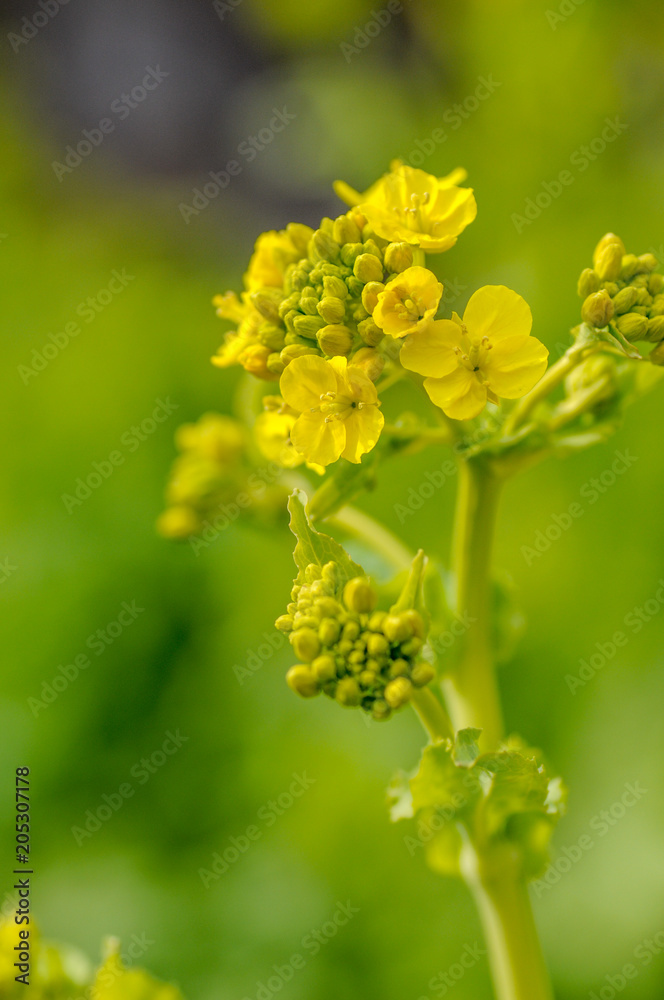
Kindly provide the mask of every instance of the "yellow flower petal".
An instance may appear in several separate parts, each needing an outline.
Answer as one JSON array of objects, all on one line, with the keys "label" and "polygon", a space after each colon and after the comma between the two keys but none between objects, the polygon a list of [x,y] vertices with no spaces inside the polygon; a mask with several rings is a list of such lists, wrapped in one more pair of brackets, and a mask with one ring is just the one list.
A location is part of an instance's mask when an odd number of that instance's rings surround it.
[{"label": "yellow flower petal", "polygon": [[309,410],[320,405],[320,397],[324,392],[337,392],[337,381],[334,369],[329,362],[315,355],[306,355],[292,360],[282,374],[280,381],[281,394],[289,406],[298,412]]},{"label": "yellow flower petal", "polygon": [[463,367],[458,367],[456,370],[442,378],[429,378],[425,380],[424,387],[432,401],[444,411],[449,417],[459,420],[471,419],[480,413],[486,404],[487,398],[486,387],[479,382],[474,373]]},{"label": "yellow flower petal", "polygon": [[293,414],[276,411],[268,411],[258,415],[254,425],[254,435],[260,450],[265,457],[285,468],[295,468],[304,461],[304,457],[294,446],[290,438],[290,434],[296,418]]},{"label": "yellow flower petal", "polygon": [[518,335],[500,340],[487,355],[482,364],[482,372],[491,388],[498,396],[509,399],[519,398],[532,389],[542,376],[547,368],[549,351],[540,341],[531,336],[525,339]]},{"label": "yellow flower petal", "polygon": [[370,451],[378,441],[384,424],[384,418],[377,406],[368,405],[350,416],[344,421],[346,434],[346,440],[344,449],[341,454],[342,457],[355,464],[359,463],[362,455]]},{"label": "yellow flower petal", "polygon": [[451,374],[458,365],[458,355],[454,352],[455,347],[467,352],[469,346],[461,328],[451,320],[441,320],[433,322],[423,330],[409,337],[401,349],[400,358],[402,365],[409,370],[424,375],[439,378]]},{"label": "yellow flower petal", "polygon": [[488,336],[493,344],[506,337],[519,336],[523,338],[528,336],[532,327],[532,314],[530,308],[524,299],[514,291],[502,285],[489,285],[479,289],[471,296],[464,313],[463,321],[468,329],[469,338],[475,343],[479,342],[483,336]]},{"label": "yellow flower petal", "polygon": [[349,365],[346,370],[345,375],[345,383],[353,398],[360,402],[371,404],[377,404],[378,398],[376,388],[374,384],[363,370],[357,366],[353,365]]},{"label": "yellow flower petal", "polygon": [[320,413],[303,412],[298,418],[291,431],[291,439],[297,451],[304,455],[308,461],[325,466],[337,461],[345,447],[346,441],[345,421],[331,420],[326,422]]},{"label": "yellow flower petal", "polygon": [[373,320],[386,333],[392,336],[401,337],[421,329],[436,313],[443,291],[443,286],[432,272],[426,268],[416,265],[408,268],[391,280],[383,291],[378,294],[376,307],[373,312]]},{"label": "yellow flower petal", "polygon": [[477,205],[472,188],[452,187],[448,189],[439,187],[436,201],[431,205],[430,213],[432,217],[442,216],[444,221],[440,222],[435,222],[431,229],[432,236],[436,237],[438,233],[437,226],[442,227],[442,234],[459,235],[477,216]]}]

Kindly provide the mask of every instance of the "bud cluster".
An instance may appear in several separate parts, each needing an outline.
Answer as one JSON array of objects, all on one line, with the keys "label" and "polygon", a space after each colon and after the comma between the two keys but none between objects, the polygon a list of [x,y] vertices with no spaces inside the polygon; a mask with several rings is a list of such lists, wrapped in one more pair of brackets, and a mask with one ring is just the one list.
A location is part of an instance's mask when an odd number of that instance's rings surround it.
[{"label": "bud cluster", "polygon": [[609,232],[600,240],[595,249],[592,268],[586,268],[581,274],[578,284],[578,293],[583,298],[582,317],[585,323],[600,330],[610,324],[629,342],[644,341],[660,345],[664,338],[664,275],[655,272],[659,262],[650,252],[638,256],[626,253],[624,245],[618,236]]},{"label": "bud cluster", "polygon": [[299,663],[288,670],[287,681],[292,690],[304,697],[312,697],[322,692],[346,707],[361,707],[375,719],[382,720],[409,701],[414,689],[426,686],[434,677],[434,669],[420,657],[425,637],[424,621],[417,610],[409,609],[396,613],[376,610],[378,595],[368,577],[356,577],[343,583],[336,562],[328,562],[322,567],[311,563],[305,570],[303,583],[294,585],[287,613],[276,621],[277,627],[288,634]]}]

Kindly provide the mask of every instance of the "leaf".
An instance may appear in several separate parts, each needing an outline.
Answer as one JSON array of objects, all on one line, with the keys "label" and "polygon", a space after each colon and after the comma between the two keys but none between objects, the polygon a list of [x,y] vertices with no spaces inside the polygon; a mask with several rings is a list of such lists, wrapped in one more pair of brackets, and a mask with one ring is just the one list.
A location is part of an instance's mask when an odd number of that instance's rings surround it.
[{"label": "leaf", "polygon": [[365,575],[363,569],[351,560],[341,545],[329,536],[318,532],[312,526],[305,510],[307,498],[303,491],[295,490],[289,498],[288,507],[290,514],[290,528],[297,540],[294,552],[294,559],[300,575],[304,574],[306,567],[311,564],[322,566],[331,561],[336,563],[339,571],[340,581],[343,583],[352,578]]},{"label": "leaf", "polygon": [[425,748],[417,774],[412,778],[410,784],[413,797],[413,808],[416,812],[421,809],[432,808],[451,810],[456,813],[464,809],[476,798],[479,791],[478,777],[470,770],[455,765],[451,751],[451,741],[447,740],[439,743],[432,744]]},{"label": "leaf", "polygon": [[453,755],[454,761],[457,766],[467,768],[473,766],[479,755],[478,739],[481,734],[482,730],[473,728],[467,728],[457,731],[455,739],[455,745]]},{"label": "leaf", "polygon": [[476,765],[492,776],[491,784],[482,807],[484,832],[490,837],[504,832],[510,819],[518,813],[537,812],[546,815],[545,804],[548,792],[549,780],[543,768],[533,757],[529,757],[516,750],[506,750],[495,753],[486,754],[478,758]]},{"label": "leaf", "polygon": [[413,805],[413,799],[410,784],[410,780],[413,775],[401,770],[394,777],[388,786],[387,793],[391,821],[396,822],[402,819],[412,818],[414,814]]}]

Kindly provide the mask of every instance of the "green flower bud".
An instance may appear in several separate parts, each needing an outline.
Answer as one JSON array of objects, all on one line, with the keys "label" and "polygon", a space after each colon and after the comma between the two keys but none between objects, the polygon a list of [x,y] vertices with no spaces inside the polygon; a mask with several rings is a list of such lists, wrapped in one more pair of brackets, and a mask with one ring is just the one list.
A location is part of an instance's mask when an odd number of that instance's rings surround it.
[{"label": "green flower bud", "polygon": [[623,255],[626,253],[625,248],[621,239],[615,233],[606,233],[601,239],[596,246],[593,255],[593,263],[596,264],[600,256],[607,247],[614,244],[619,246]]},{"label": "green flower bud", "polygon": [[343,658],[347,657],[350,653],[354,650],[353,641],[345,639],[343,639],[337,644],[336,649],[338,653],[341,657],[343,663]]},{"label": "green flower bud", "polygon": [[404,656],[413,657],[419,653],[423,644],[422,639],[416,636],[415,636],[401,643],[401,651]]},{"label": "green flower bud", "polygon": [[279,308],[283,300],[283,294],[281,289],[273,288],[262,288],[251,294],[250,298],[252,303],[261,315],[266,319],[273,322],[279,319]]},{"label": "green flower bud", "polygon": [[607,291],[607,292],[612,299],[618,292],[620,288],[619,283],[612,281],[606,281],[602,283],[601,288]]},{"label": "green flower bud", "polygon": [[387,616],[387,613],[383,611],[376,611],[369,617],[368,627],[371,632],[378,632],[382,631],[382,626],[384,621]]},{"label": "green flower bud", "polygon": [[664,342],[660,342],[651,352],[649,356],[649,360],[654,364],[659,366],[664,365]]},{"label": "green flower bud", "polygon": [[638,302],[639,290],[630,285],[625,287],[619,291],[613,300],[615,314],[620,315],[627,312]]},{"label": "green flower bud", "polygon": [[385,365],[385,360],[374,348],[364,347],[355,352],[350,360],[353,365],[362,369],[371,381],[375,381],[379,377],[383,370]]},{"label": "green flower bud", "polygon": [[342,323],[344,319],[346,310],[345,303],[342,299],[330,296],[325,296],[317,303],[317,310],[319,315],[324,319],[327,324],[335,324]]},{"label": "green flower bud", "polygon": [[340,255],[341,262],[348,267],[353,267],[354,263],[358,256],[365,251],[361,242],[355,243],[347,243],[341,248]]},{"label": "green flower bud", "polygon": [[348,663],[354,666],[360,665],[364,665],[366,657],[364,651],[354,649],[348,656]]},{"label": "green flower bud", "polygon": [[382,624],[382,630],[385,636],[392,642],[396,642],[400,643],[405,641],[413,635],[413,629],[411,624],[405,614],[387,615]]},{"label": "green flower bud", "polygon": [[277,618],[275,623],[275,627],[279,630],[286,633],[291,631],[293,627],[293,620],[290,614],[284,614]]},{"label": "green flower bud", "polygon": [[269,322],[266,322],[261,324],[258,330],[258,338],[261,344],[270,348],[275,352],[280,352],[284,345],[284,341],[285,331],[282,327]]},{"label": "green flower bud", "polygon": [[638,258],[633,254],[627,254],[623,256],[620,278],[625,281],[629,281],[632,277],[638,273],[640,266]]},{"label": "green flower bud", "polygon": [[420,638],[423,638],[425,634],[425,627],[423,619],[417,610],[413,609],[407,609],[403,614],[412,628],[414,635]]},{"label": "green flower bud", "polygon": [[324,276],[323,279],[324,292],[325,296],[329,296],[341,299],[346,299],[348,295],[348,290],[345,282],[342,278],[335,276]]},{"label": "green flower bud", "polygon": [[622,245],[616,243],[612,243],[605,246],[597,256],[595,263],[595,269],[601,281],[614,281],[620,274],[622,266],[622,260],[624,251]]},{"label": "green flower bud", "polygon": [[321,688],[317,678],[308,665],[297,665],[290,668],[286,675],[286,679],[289,686],[293,691],[303,697],[312,697],[320,693]]},{"label": "green flower bud", "polygon": [[413,691],[412,683],[406,677],[400,677],[391,681],[386,685],[384,693],[385,700],[390,707],[396,709],[406,704],[409,700]]},{"label": "green flower bud", "polygon": [[319,315],[318,308],[319,302],[319,298],[315,290],[311,289],[309,290],[305,289],[300,300],[299,309],[306,315],[311,316],[315,316]]},{"label": "green flower bud", "polygon": [[291,643],[296,654],[300,659],[309,662],[318,656],[320,651],[321,645],[317,632],[310,628],[301,628],[291,634]]},{"label": "green flower bud", "polygon": [[322,579],[333,586],[336,587],[338,579],[338,571],[336,563],[330,561],[323,566],[321,574]]},{"label": "green flower bud", "polygon": [[377,325],[371,317],[370,317],[358,324],[358,331],[364,343],[371,347],[374,347],[384,339],[384,333]]},{"label": "green flower bud", "polygon": [[653,273],[649,276],[648,283],[648,289],[651,295],[655,296],[662,292],[664,288],[664,275],[660,273]]},{"label": "green flower bud", "polygon": [[370,633],[367,638],[367,649],[370,655],[374,657],[383,655],[389,651],[389,643],[386,637],[380,633]]},{"label": "green flower bud", "polygon": [[664,315],[652,317],[648,320],[647,335],[648,342],[657,343],[664,339]]},{"label": "green flower bud", "polygon": [[349,610],[358,613],[367,613],[373,611],[377,602],[377,595],[369,580],[365,577],[357,577],[350,580],[345,586],[343,594],[344,602]]},{"label": "green flower bud", "polygon": [[[324,579],[325,576],[324,571],[326,567],[323,567],[323,571],[317,564],[311,563],[306,566],[305,573],[305,581],[310,584],[317,580]],[[333,564],[325,564],[328,565],[335,565]]]},{"label": "green flower bud", "polygon": [[337,325],[325,325],[317,335],[317,341],[323,353],[330,357],[341,355],[348,355],[352,348],[353,340],[353,335],[347,326]]},{"label": "green flower bud", "polygon": [[343,627],[343,640],[351,642],[352,645],[358,639],[361,630],[358,622],[354,620],[347,621]]},{"label": "green flower bud", "polygon": [[343,610],[340,604],[331,596],[326,596],[316,600],[315,604],[323,618],[327,618],[336,619],[343,614]]},{"label": "green flower bud", "polygon": [[328,654],[316,657],[311,664],[311,668],[317,679],[323,683],[336,679],[336,664],[334,658]]},{"label": "green flower bud", "polygon": [[378,295],[385,290],[385,284],[381,281],[371,281],[364,286],[361,296],[362,304],[368,314],[372,314],[377,305]]},{"label": "green flower bud", "polygon": [[334,220],[332,232],[335,240],[341,245],[360,242],[361,238],[361,230],[350,215],[343,215]]},{"label": "green flower bud", "polygon": [[316,263],[320,261],[336,261],[339,257],[340,247],[338,242],[334,240],[331,234],[327,234],[323,229],[317,229],[309,242],[308,253],[309,259]]},{"label": "green flower bud", "polygon": [[375,281],[382,282],[383,276],[383,266],[379,258],[373,254],[369,253],[361,253],[355,260],[353,266],[354,276],[365,284],[371,281]]},{"label": "green flower bud", "polygon": [[588,296],[584,301],[581,312],[583,320],[590,325],[599,328],[605,328],[612,317],[614,312],[613,303],[606,290],[601,290]]},{"label": "green flower bud", "polygon": [[421,660],[413,669],[411,673],[411,680],[414,686],[418,688],[423,687],[430,683],[436,677],[434,668],[427,662]]},{"label": "green flower bud", "polygon": [[292,322],[295,333],[302,337],[309,339],[314,340],[319,330],[325,325],[325,321],[320,317],[311,315],[305,316],[301,315],[297,315],[293,318]]},{"label": "green flower bud", "polygon": [[387,720],[391,714],[391,709],[385,700],[381,699],[376,699],[373,704],[371,710],[373,718],[379,721]]},{"label": "green flower bud", "polygon": [[639,273],[649,273],[655,270],[658,265],[658,259],[651,253],[646,253],[638,256],[639,266]]},{"label": "green flower bud", "polygon": [[596,272],[590,268],[585,268],[582,272],[579,278],[577,286],[577,292],[580,297],[585,299],[589,295],[599,290],[600,280]]},{"label": "green flower bud", "polygon": [[296,250],[303,255],[306,253],[308,244],[314,233],[311,227],[303,224],[293,223],[289,223],[286,227],[286,231],[292,242]]},{"label": "green flower bud", "polygon": [[300,300],[300,292],[294,292],[281,301],[278,311],[279,317],[283,320],[290,311],[296,309]]},{"label": "green flower bud", "polygon": [[285,366],[278,352],[274,352],[268,356],[266,363],[267,370],[276,375],[281,375],[285,369]]},{"label": "green flower bud", "polygon": [[285,367],[294,359],[305,355],[318,354],[315,348],[311,347],[307,347],[297,344],[292,344],[283,348],[279,356]]},{"label": "green flower bud", "polygon": [[383,260],[383,253],[373,237],[376,235],[373,232],[365,241],[363,245],[365,252],[374,255],[382,262]]},{"label": "green flower bud", "polygon": [[388,244],[384,252],[384,260],[385,268],[390,272],[400,273],[413,265],[413,251],[410,244],[402,242]]},{"label": "green flower bud", "polygon": [[331,646],[338,641],[340,631],[340,626],[338,621],[332,618],[324,618],[319,627],[318,633],[321,643],[325,646]]},{"label": "green flower bud", "polygon": [[372,688],[377,683],[378,679],[377,673],[369,669],[365,669],[360,674],[358,678],[361,687],[365,690]]},{"label": "green flower bud", "polygon": [[340,680],[337,686],[335,696],[337,701],[341,704],[347,707],[354,707],[360,705],[362,698],[362,693],[358,681],[354,678],[348,677]]},{"label": "green flower bud", "polygon": [[648,330],[648,321],[646,317],[632,311],[617,318],[614,325],[627,340],[634,341],[643,340]]},{"label": "green flower bud", "polygon": [[359,298],[361,295],[365,284],[353,275],[351,275],[346,278],[346,284],[350,295],[355,298]]},{"label": "green flower bud", "polygon": [[393,661],[390,664],[388,672],[390,678],[396,678],[402,676],[410,676],[410,666],[408,661],[403,658],[398,658]]},{"label": "green flower bud", "polygon": [[664,294],[657,294],[654,298],[649,311],[650,316],[663,315],[664,313]]}]

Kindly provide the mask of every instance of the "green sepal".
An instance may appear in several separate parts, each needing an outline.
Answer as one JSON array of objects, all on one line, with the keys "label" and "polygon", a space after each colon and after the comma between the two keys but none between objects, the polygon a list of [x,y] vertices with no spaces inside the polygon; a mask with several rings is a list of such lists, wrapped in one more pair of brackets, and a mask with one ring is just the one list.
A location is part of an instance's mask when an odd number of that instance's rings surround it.
[{"label": "green sepal", "polygon": [[422,549],[420,549],[414,558],[412,564],[397,600],[390,609],[390,614],[397,614],[410,609],[416,609],[421,615],[425,612],[422,589],[422,584],[428,561]]},{"label": "green sepal", "polygon": [[296,489],[289,498],[288,505],[290,516],[290,528],[297,540],[293,555],[298,571],[298,583],[303,576],[307,566],[313,564],[321,567],[331,561],[337,565],[341,584],[352,578],[364,576],[364,570],[352,560],[341,545],[328,535],[316,531],[312,526],[305,508],[307,498],[304,492]]},{"label": "green sepal", "polygon": [[454,762],[459,767],[469,768],[473,766],[479,755],[479,749],[478,740],[482,730],[474,728],[467,728],[458,731],[456,734],[453,755]]}]

